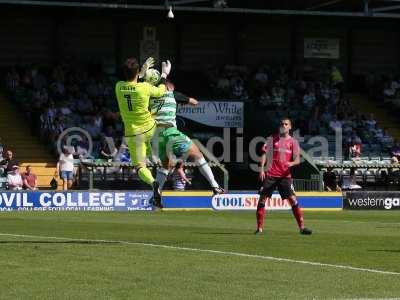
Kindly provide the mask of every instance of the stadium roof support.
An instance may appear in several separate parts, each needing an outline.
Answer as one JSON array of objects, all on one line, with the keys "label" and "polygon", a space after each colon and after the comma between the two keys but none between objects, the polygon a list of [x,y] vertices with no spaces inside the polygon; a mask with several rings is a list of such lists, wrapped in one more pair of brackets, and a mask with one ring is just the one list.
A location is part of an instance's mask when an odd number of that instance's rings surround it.
[{"label": "stadium roof support", "polygon": [[376,12],[382,12],[389,11],[398,10],[400,9],[400,5],[395,5],[393,6],[387,6],[385,7],[375,8],[371,11]]},{"label": "stadium roof support", "polygon": [[[389,18],[396,19],[400,18],[400,13],[386,13],[377,11],[379,8],[382,12],[383,7],[370,10],[368,7],[369,0],[363,0],[367,8],[360,12],[338,11],[324,11],[288,9],[263,9],[241,8],[217,8],[209,7],[181,6],[179,5],[174,7],[174,11],[194,12],[198,12],[236,14],[250,14],[267,15],[310,16],[322,16],[345,17]],[[152,5],[130,4],[117,2],[117,3],[90,2],[86,1],[45,1],[23,0],[0,0],[0,4],[17,5],[43,6],[56,7],[67,7],[90,8],[113,9],[153,10],[156,11],[161,11],[166,10],[166,5]],[[392,10],[397,9],[392,6]]]},{"label": "stadium roof support", "polygon": [[344,1],[345,0],[332,0],[330,1],[325,2],[318,4],[314,5],[305,9],[309,10],[313,10],[319,8],[330,6],[337,3]]}]

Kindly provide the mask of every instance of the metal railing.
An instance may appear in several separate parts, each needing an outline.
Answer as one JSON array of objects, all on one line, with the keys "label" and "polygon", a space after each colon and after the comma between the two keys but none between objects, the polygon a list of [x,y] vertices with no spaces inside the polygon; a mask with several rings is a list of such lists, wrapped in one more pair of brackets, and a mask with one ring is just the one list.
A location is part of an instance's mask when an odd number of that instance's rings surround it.
[{"label": "metal railing", "polygon": [[321,184],[320,180],[312,179],[293,179],[293,184],[296,192],[297,191],[320,191],[321,189]]}]

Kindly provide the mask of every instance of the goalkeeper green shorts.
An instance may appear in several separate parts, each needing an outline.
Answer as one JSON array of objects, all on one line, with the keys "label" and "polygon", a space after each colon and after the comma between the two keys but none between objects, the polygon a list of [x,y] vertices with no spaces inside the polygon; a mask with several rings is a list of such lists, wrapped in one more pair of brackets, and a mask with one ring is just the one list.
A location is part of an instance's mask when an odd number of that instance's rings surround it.
[{"label": "goalkeeper green shorts", "polygon": [[181,132],[175,127],[164,128],[162,127],[158,127],[152,141],[153,154],[157,154],[161,161],[165,161],[172,154],[179,158],[183,156],[189,149],[193,142],[190,138]]}]

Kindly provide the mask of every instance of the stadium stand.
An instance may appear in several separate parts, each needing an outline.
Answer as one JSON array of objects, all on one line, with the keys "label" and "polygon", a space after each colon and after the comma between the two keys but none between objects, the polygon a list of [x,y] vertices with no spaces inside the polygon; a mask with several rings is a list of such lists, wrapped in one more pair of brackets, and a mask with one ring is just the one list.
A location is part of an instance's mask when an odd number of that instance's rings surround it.
[{"label": "stadium stand", "polygon": [[0,104],[2,108],[0,115],[0,133],[5,146],[4,149],[10,149],[14,152],[14,156],[18,159],[21,169],[26,167],[29,163],[36,170],[38,177],[39,187],[44,188],[48,188],[50,182],[53,177],[55,169],[55,164],[53,156],[46,150],[38,140],[38,139],[31,135],[30,129],[30,123],[26,121],[22,122],[21,114],[17,111],[16,107],[9,102],[4,96],[0,95]]},{"label": "stadium stand", "polygon": [[[329,142],[328,157],[315,157],[321,160],[327,160],[331,156],[335,156],[335,143],[334,128],[342,127],[344,156],[340,159],[355,157],[370,158],[374,161],[375,157],[390,157],[394,140],[388,132],[379,126],[373,114],[362,114],[355,106],[352,95],[341,96],[339,89],[333,86],[329,66],[322,72],[317,73],[310,72],[303,74],[299,72],[289,76],[289,67],[283,66],[270,67],[266,65],[248,72],[251,67],[227,65],[219,68],[210,68],[205,75],[209,80],[209,97],[216,99],[238,100],[243,101],[258,115],[267,130],[261,133],[265,135],[282,116],[287,115],[293,119],[296,127],[305,138],[302,148],[307,151],[311,146],[308,142],[312,136],[318,135],[326,138]],[[100,67],[96,66],[96,72],[73,63],[65,63],[47,69],[34,66],[19,69],[11,68],[7,74],[6,84],[9,95],[23,111],[30,123],[33,132],[40,132],[40,139],[55,156],[57,152],[57,138],[65,130],[72,127],[83,127],[90,135],[93,142],[93,150],[89,157],[86,156],[89,147],[87,139],[75,144],[75,158],[98,159],[104,158],[101,152],[104,147],[105,138],[112,138],[117,147],[122,143],[122,123],[115,113],[116,109],[112,88],[115,78],[105,76]],[[38,170],[40,186],[47,185],[54,173],[51,167],[46,170]],[[362,178],[371,177],[371,171]],[[270,116],[266,125],[266,115]],[[352,150],[356,146],[357,154]],[[114,157],[115,162],[121,158]],[[278,108],[280,113],[275,113]],[[47,175],[41,180],[41,176]]]}]

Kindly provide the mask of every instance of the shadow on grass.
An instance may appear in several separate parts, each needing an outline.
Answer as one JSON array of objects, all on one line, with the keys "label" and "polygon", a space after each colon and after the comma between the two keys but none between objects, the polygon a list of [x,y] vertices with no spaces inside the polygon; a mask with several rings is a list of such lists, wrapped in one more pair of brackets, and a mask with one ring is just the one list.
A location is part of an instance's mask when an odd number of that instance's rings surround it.
[{"label": "shadow on grass", "polygon": [[396,229],[400,229],[400,225],[388,225],[386,226],[380,226],[375,228],[380,229],[391,229],[395,228]]},{"label": "shadow on grass", "polygon": [[0,244],[86,244],[84,245],[91,244],[95,245],[98,244],[102,244],[100,245],[109,244],[120,244],[120,242],[114,241],[81,241],[77,240],[61,241],[42,241],[44,240],[36,241],[35,240],[29,241],[26,240],[22,241],[13,241],[9,240],[11,241],[0,241]]},{"label": "shadow on grass", "polygon": [[249,231],[250,232],[194,232],[194,234],[211,235],[254,235],[253,232]]},{"label": "shadow on grass", "polygon": [[400,253],[400,250],[388,249],[381,249],[377,250],[367,250],[370,252],[381,252],[396,253]]}]

